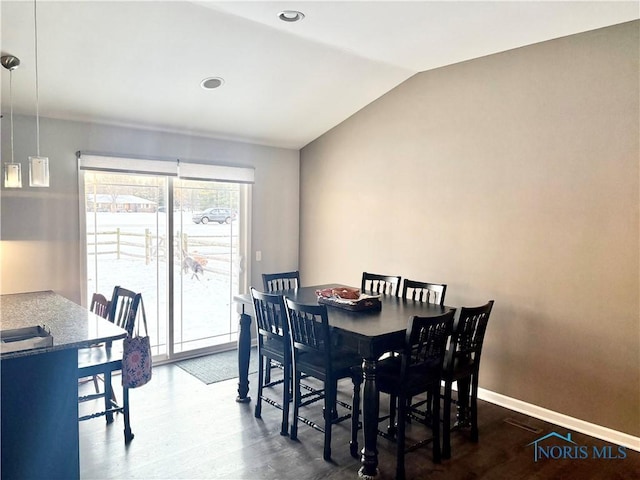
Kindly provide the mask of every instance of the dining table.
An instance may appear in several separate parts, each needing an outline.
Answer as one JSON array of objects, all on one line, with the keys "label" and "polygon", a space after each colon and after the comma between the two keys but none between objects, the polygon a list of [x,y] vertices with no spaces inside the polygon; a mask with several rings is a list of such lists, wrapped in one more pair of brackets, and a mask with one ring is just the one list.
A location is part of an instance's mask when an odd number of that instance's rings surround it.
[{"label": "dining table", "polygon": [[[331,305],[327,305],[328,319],[333,332],[344,345],[357,350],[362,357],[363,381],[362,419],[364,442],[364,447],[361,451],[361,466],[358,473],[359,477],[373,480],[378,474],[378,459],[377,440],[379,409],[379,397],[376,381],[376,373],[378,360],[383,354],[401,349],[404,345],[408,320],[414,316],[428,317],[437,316],[450,311],[452,307],[431,304],[389,295],[380,295],[380,308],[368,310],[354,311]],[[238,357],[239,377],[237,402],[250,402],[248,374],[252,339],[251,330],[253,307],[250,293],[234,296],[239,316]],[[318,304],[318,290],[346,287],[341,284],[324,284],[276,292],[296,302],[306,304]]]}]

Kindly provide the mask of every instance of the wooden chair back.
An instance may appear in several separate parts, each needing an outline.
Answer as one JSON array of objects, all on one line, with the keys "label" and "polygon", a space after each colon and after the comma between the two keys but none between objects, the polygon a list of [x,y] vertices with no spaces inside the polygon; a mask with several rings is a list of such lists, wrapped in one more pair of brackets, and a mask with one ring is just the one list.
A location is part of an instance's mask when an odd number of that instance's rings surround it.
[{"label": "wooden chair back", "polygon": [[478,307],[462,307],[459,318],[455,326],[448,355],[447,364],[451,368],[460,365],[472,365],[475,372],[478,372],[481,353],[484,339],[490,315],[494,302],[495,301],[491,300],[486,304]]},{"label": "wooden chair back", "polygon": [[407,329],[405,347],[402,357],[401,376],[401,385],[406,386],[410,392],[427,382],[439,382],[442,374],[442,370],[447,349],[447,343],[453,329],[455,310],[451,309],[448,313],[433,317],[421,317],[415,316],[410,319]]},{"label": "wooden chair back", "polygon": [[132,291],[118,286],[114,287],[110,304],[108,320],[127,331],[129,335],[133,334],[138,309],[141,299],[141,294]]},{"label": "wooden chair back", "polygon": [[283,298],[281,295],[260,292],[253,287],[250,289],[253,302],[258,333],[261,337],[272,338],[285,339],[287,344],[289,341],[288,328]]},{"label": "wooden chair back", "polygon": [[442,306],[444,304],[447,286],[446,284],[430,283],[405,279],[403,284],[402,297],[408,299],[415,301],[434,304]]},{"label": "wooden chair back", "polygon": [[292,271],[290,272],[285,272],[269,274],[262,274],[264,289],[267,293],[292,289],[299,288],[300,284],[300,278],[299,271]]},{"label": "wooden chair back", "polygon": [[328,320],[327,310],[325,305],[308,305],[295,302],[285,297],[285,301],[288,323],[294,355],[296,351],[325,356],[326,361],[330,361],[331,355],[331,351],[330,330]]},{"label": "wooden chair back", "polygon": [[109,311],[110,303],[105,296],[99,293],[93,293],[92,298],[90,306],[90,310],[101,317],[106,319],[109,315]]},{"label": "wooden chair back", "polygon": [[401,276],[392,276],[363,272],[361,284],[361,292],[368,292],[376,294],[383,294],[395,296],[399,296],[400,292]]}]

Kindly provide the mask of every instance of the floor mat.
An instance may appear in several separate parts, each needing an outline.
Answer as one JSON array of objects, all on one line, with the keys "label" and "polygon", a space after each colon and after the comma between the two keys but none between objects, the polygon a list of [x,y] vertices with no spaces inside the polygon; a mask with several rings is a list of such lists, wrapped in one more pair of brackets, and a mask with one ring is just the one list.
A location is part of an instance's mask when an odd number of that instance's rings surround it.
[{"label": "floor mat", "polygon": [[[234,350],[176,362],[176,365],[197,378],[206,384],[210,384],[238,377],[238,359],[237,350]],[[249,368],[249,374],[257,372],[257,349],[252,347]]]}]

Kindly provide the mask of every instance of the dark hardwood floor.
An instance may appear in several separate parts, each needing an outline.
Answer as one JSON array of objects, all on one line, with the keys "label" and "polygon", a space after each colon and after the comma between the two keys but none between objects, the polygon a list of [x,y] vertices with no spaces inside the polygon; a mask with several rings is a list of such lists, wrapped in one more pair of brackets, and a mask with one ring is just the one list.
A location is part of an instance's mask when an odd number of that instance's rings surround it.
[{"label": "dark hardwood floor", "polygon": [[[154,366],[152,382],[131,392],[131,423],[135,438],[128,447],[124,445],[122,415],[108,427],[102,418],[80,423],[80,463],[82,479],[223,479],[237,480],[326,479],[332,480],[357,479],[359,462],[348,454],[349,421],[334,427],[331,463],[322,460],[322,434],[301,423],[297,442],[280,435],[280,411],[264,403],[262,419],[256,419],[253,414],[254,403],[240,404],[235,402],[237,378],[207,386],[175,365]],[[406,460],[407,480],[438,479],[639,479],[640,453],[626,449],[625,459],[544,459],[534,463],[534,449],[527,444],[553,431],[565,436],[568,430],[481,401],[479,409],[480,441],[476,444],[470,442],[466,431],[452,433],[452,458],[439,464],[432,463],[430,446],[408,454]],[[380,480],[393,480],[395,468],[394,443],[379,437]],[[602,449],[606,442],[571,431],[572,439],[577,445]],[[540,430],[534,433],[505,422],[508,417]],[[422,426],[414,425],[411,434],[428,432]],[[253,374],[250,378],[253,395],[256,382]],[[381,397],[381,410],[386,407],[386,397]],[[89,382],[80,388],[93,388]],[[309,408],[320,410],[317,404]],[[350,391],[347,384],[342,391]]]}]

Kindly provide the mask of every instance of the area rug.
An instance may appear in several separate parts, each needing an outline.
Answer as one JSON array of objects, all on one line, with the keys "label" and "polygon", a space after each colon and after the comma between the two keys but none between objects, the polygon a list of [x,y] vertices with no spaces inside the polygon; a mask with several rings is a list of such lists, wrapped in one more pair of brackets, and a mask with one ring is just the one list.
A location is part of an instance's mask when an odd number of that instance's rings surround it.
[{"label": "area rug", "polygon": [[[206,384],[210,384],[238,377],[238,357],[237,350],[234,350],[176,362],[176,365],[197,378]],[[249,374],[257,372],[257,350],[254,346],[251,351],[249,370]]]}]

